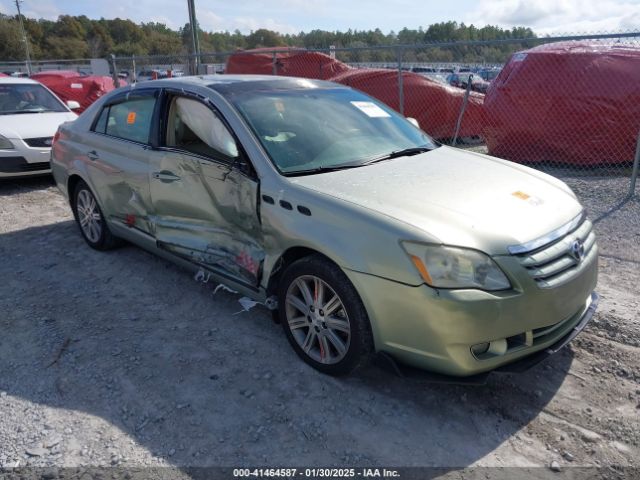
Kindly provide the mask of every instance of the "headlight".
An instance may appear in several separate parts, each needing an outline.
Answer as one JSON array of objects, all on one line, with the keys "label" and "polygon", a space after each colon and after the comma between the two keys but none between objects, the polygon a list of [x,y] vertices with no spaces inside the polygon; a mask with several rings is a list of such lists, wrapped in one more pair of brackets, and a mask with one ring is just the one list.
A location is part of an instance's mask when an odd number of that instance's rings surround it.
[{"label": "headlight", "polygon": [[474,288],[491,291],[509,289],[511,285],[508,279],[492,259],[487,255],[479,251],[461,248],[430,245],[402,241],[402,245],[425,282],[429,285],[436,288]]},{"label": "headlight", "polygon": [[10,140],[1,135],[0,136],[0,149],[14,149],[14,146]]}]

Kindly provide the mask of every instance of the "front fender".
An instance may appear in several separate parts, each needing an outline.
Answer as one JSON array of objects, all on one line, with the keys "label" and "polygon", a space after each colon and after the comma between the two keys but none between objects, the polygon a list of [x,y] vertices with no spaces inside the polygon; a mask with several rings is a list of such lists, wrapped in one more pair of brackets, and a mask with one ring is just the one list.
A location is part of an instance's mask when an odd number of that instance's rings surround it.
[{"label": "front fender", "polygon": [[[401,240],[407,239],[437,242],[436,238],[430,238],[422,231],[402,222],[354,204],[296,186],[284,189],[276,190],[263,186],[260,208],[265,242],[265,257],[263,283],[267,281],[282,254],[290,248],[303,247],[322,253],[342,268],[373,275],[409,285],[421,285],[423,281],[400,244]],[[264,197],[274,202],[265,202]]]}]

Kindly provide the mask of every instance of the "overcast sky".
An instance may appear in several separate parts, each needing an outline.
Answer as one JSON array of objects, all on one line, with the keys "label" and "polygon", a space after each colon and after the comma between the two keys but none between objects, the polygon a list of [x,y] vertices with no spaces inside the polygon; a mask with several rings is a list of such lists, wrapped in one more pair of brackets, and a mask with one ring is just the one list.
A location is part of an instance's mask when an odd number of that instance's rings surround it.
[{"label": "overcast sky", "polygon": [[[389,0],[385,1],[357,0],[249,0],[231,1],[195,0],[198,19],[202,28],[208,31],[240,30],[245,33],[261,28],[266,28],[284,33],[295,33],[314,29],[335,30],[359,29],[364,30],[379,28],[385,33],[405,28],[416,28],[440,21],[453,20],[479,26],[490,24],[504,27],[528,26],[538,33],[577,33],[603,31],[640,31],[640,0],[459,0],[455,1],[429,0]],[[62,14],[85,15],[91,18],[127,18],[137,22],[161,22],[176,30],[188,21],[187,0],[22,0],[23,13],[29,17],[55,19]],[[0,0],[0,13],[14,14],[16,10],[14,0]]]}]

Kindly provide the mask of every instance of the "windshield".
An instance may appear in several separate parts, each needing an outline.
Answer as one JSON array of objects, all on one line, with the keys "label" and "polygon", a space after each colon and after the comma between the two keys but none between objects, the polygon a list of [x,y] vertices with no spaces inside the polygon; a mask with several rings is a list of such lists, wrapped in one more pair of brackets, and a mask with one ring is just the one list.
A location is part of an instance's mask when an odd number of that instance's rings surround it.
[{"label": "windshield", "polygon": [[337,168],[343,165],[354,165],[363,164],[374,158],[402,150],[421,147],[430,149],[437,147],[431,138],[411,124],[403,117],[385,105],[359,92],[344,88],[325,89],[276,90],[244,92],[234,95],[231,99],[253,130],[276,166],[284,174]]},{"label": "windshield", "polygon": [[0,115],[18,114],[25,113],[60,112],[67,112],[66,108],[57,98],[41,85],[37,84],[0,84]]}]

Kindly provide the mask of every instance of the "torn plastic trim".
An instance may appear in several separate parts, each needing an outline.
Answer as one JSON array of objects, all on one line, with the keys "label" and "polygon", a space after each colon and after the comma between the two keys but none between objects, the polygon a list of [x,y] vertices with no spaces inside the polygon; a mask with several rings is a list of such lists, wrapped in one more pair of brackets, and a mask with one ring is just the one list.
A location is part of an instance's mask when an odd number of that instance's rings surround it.
[{"label": "torn plastic trim", "polygon": [[212,270],[217,274],[241,283],[251,285],[252,290],[256,290],[256,285],[259,285],[264,259],[264,251],[257,249],[251,250],[252,245],[244,244],[245,249],[237,253],[233,251],[233,238],[227,245],[206,244],[203,239],[198,246],[195,241],[191,246],[177,244],[176,242],[158,240],[156,243],[158,247],[187,260],[207,270]]},{"label": "torn plastic trim", "polygon": [[261,305],[272,311],[277,309],[278,302],[275,296],[269,296],[264,302],[260,302],[246,297],[241,297],[238,301],[243,309],[233,314],[233,315],[237,315],[241,313],[248,312],[257,305]]},{"label": "torn plastic trim", "polygon": [[221,290],[230,293],[234,294],[238,294],[239,292],[235,290],[232,289],[226,285],[222,283],[221,283],[216,286],[216,287],[213,292],[213,296]]}]

